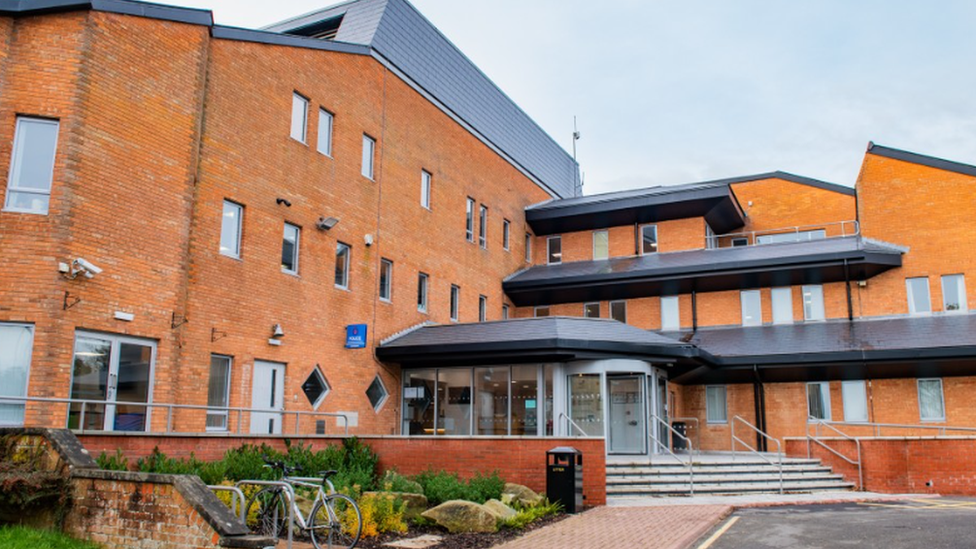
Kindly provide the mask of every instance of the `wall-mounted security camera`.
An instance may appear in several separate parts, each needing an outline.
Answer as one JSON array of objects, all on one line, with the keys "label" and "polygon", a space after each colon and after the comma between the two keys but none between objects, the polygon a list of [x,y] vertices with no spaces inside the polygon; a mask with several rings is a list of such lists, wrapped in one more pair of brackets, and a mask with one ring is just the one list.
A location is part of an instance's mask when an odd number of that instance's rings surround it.
[{"label": "wall-mounted security camera", "polygon": [[316,223],[316,226],[318,229],[326,231],[331,229],[339,223],[339,219],[334,217],[320,217]]},{"label": "wall-mounted security camera", "polygon": [[84,275],[86,279],[91,279],[102,272],[102,269],[83,258],[77,258],[72,261],[67,275],[72,279],[74,279],[79,275]]},{"label": "wall-mounted security camera", "polygon": [[279,205],[283,205],[287,207],[291,207],[292,203],[288,200],[283,198],[278,197],[280,198],[276,198],[276,204]]}]

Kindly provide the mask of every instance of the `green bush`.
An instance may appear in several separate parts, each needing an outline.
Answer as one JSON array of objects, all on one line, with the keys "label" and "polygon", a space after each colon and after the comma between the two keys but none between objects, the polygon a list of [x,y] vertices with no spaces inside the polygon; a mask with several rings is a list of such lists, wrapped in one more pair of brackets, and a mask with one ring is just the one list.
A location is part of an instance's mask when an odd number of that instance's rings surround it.
[{"label": "green bush", "polygon": [[110,457],[104,450],[96,459],[96,462],[101,469],[113,471],[125,471],[129,470],[128,459],[122,454],[121,449],[117,449],[116,454]]},{"label": "green bush", "polygon": [[494,471],[488,475],[483,475],[479,472],[467,482],[472,495],[476,494],[477,501],[481,504],[490,499],[500,499],[505,483],[499,476],[498,471]]},{"label": "green bush", "polygon": [[560,513],[562,509],[560,502],[551,503],[547,500],[543,502],[531,507],[516,506],[517,514],[513,517],[502,522],[502,527],[521,530],[530,524],[540,519]]},{"label": "green bush", "polygon": [[499,499],[505,483],[498,475],[497,471],[487,475],[478,474],[467,482],[461,480],[456,473],[448,473],[442,470],[437,472],[429,470],[414,477],[415,481],[421,485],[424,493],[432,507],[449,500],[464,500],[482,504],[489,499]]},{"label": "green bush", "polygon": [[384,491],[423,494],[423,488],[419,483],[399,474],[395,469],[388,469],[378,482],[379,488]]}]

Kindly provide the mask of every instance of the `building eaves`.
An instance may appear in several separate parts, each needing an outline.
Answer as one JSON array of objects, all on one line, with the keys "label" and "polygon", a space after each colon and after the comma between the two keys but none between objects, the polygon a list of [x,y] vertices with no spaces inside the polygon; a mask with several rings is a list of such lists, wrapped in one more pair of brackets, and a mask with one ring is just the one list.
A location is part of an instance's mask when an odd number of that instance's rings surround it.
[{"label": "building eaves", "polygon": [[868,154],[879,156],[925,166],[941,170],[948,171],[970,176],[976,177],[976,166],[911,152],[878,145],[873,142],[869,142],[867,150]]},{"label": "building eaves", "polygon": [[211,10],[180,7],[133,0],[91,0],[87,1],[69,0],[0,0],[0,14],[23,15],[72,11],[91,9],[104,12],[121,14],[213,27],[213,18]]},{"label": "building eaves", "polygon": [[214,25],[212,29],[212,37],[219,39],[232,40],[273,45],[304,48],[366,56],[370,56],[372,52],[369,47],[358,44],[322,40],[315,38],[287,35],[271,32],[218,25]]}]

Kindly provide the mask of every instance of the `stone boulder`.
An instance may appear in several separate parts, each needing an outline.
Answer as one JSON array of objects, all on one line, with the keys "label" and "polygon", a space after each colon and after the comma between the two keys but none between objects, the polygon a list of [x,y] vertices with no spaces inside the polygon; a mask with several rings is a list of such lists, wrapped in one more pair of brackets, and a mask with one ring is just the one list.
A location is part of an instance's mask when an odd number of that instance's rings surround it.
[{"label": "stone boulder", "polygon": [[399,500],[405,503],[404,519],[409,521],[419,517],[427,509],[428,501],[426,497],[422,494],[398,492],[390,492],[385,491],[381,492],[364,492],[362,495],[363,498],[369,497],[394,499],[394,501]]},{"label": "stone boulder", "polygon": [[544,499],[542,496],[525,486],[512,483],[506,483],[502,492],[502,502],[507,503],[517,503],[524,506],[533,507],[541,503]]},{"label": "stone boulder", "polygon": [[485,532],[493,532],[497,531],[498,516],[484,506],[473,502],[458,500],[452,500],[444,503],[422,513],[422,517],[432,520],[452,533]]},{"label": "stone boulder", "polygon": [[496,514],[500,520],[504,521],[512,518],[516,516],[517,512],[507,505],[496,499],[489,499],[484,505],[488,510]]}]

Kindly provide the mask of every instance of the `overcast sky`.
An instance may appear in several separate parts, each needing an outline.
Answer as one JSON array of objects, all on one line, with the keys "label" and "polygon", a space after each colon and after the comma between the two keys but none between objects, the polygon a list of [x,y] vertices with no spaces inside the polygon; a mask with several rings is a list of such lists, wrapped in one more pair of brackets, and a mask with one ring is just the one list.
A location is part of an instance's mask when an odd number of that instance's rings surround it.
[{"label": "overcast sky", "polygon": [[[573,115],[579,118],[578,158],[585,176],[585,194],[645,186],[673,184],[781,170],[847,185],[854,183],[868,141],[976,165],[976,2],[969,0],[603,0],[412,0],[413,4],[569,152],[572,148]],[[168,3],[213,9],[217,23],[254,28],[335,3],[328,0],[162,0]]]}]

